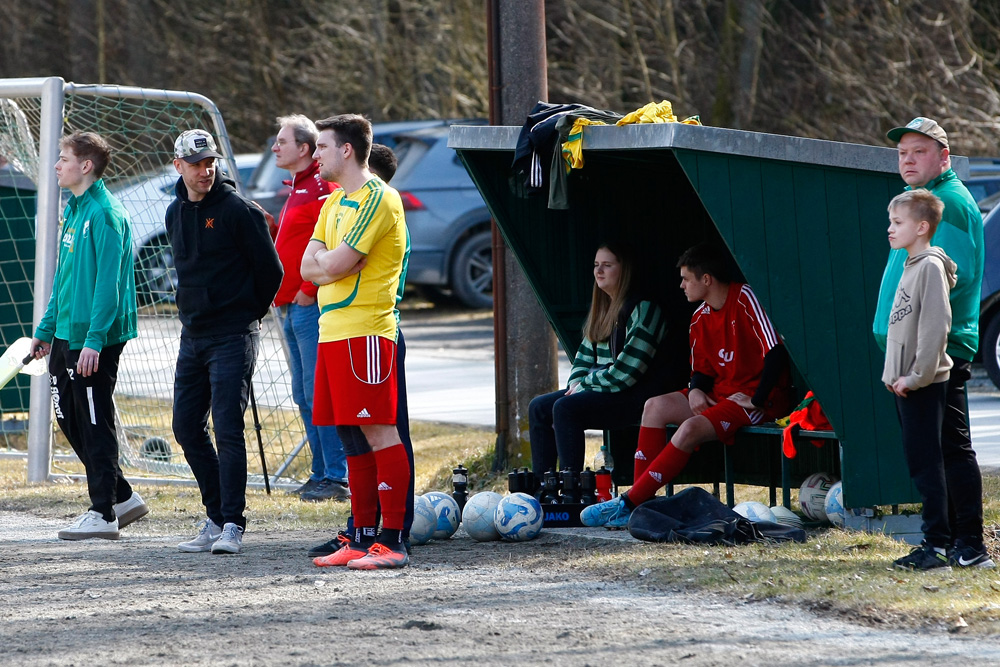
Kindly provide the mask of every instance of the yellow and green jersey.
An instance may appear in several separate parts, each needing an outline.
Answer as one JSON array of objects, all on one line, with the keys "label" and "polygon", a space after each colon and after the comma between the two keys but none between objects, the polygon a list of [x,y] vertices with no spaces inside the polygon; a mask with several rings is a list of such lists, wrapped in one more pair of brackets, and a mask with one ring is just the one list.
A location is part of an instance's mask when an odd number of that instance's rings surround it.
[{"label": "yellow and green jersey", "polygon": [[397,191],[377,178],[372,178],[357,191],[349,194],[340,189],[331,194],[321,210],[312,239],[322,242],[329,251],[344,243],[367,257],[366,265],[360,272],[319,288],[317,296],[320,307],[320,342],[329,342],[357,337],[376,335],[395,341],[397,334],[397,322],[394,312],[408,240],[402,203]]}]

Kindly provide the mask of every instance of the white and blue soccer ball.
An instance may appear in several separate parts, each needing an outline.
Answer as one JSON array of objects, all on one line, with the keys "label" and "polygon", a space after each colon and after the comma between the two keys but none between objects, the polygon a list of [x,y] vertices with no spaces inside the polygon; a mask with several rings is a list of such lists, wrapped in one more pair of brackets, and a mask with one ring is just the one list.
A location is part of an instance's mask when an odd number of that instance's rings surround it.
[{"label": "white and blue soccer ball", "polygon": [[752,522],[766,521],[776,523],[777,520],[774,514],[768,506],[762,503],[754,501],[748,501],[737,504],[732,509],[745,518]]},{"label": "white and blue soccer ball", "polygon": [[466,503],[462,511],[462,526],[472,539],[480,542],[496,540],[500,538],[495,523],[495,510],[502,498],[501,494],[490,491],[485,491],[473,495]]},{"label": "white and blue soccer ball", "polygon": [[777,505],[770,508],[775,517],[777,523],[797,528],[804,528],[804,523],[801,517],[791,510],[781,505]]},{"label": "white and blue soccer ball", "polygon": [[439,540],[449,539],[457,530],[460,522],[460,510],[456,501],[447,493],[436,491],[423,494],[430,501],[436,514],[436,528],[432,539]]},{"label": "white and blue soccer ball", "polygon": [[806,517],[814,521],[827,521],[825,506],[826,496],[830,489],[838,480],[830,474],[825,472],[818,472],[807,477],[802,484],[799,491],[799,501],[801,510]]},{"label": "white and blue soccer ball", "polygon": [[840,527],[844,527],[846,512],[843,503],[843,495],[842,482],[839,481],[832,485],[826,495],[824,507],[827,520],[834,525]]},{"label": "white and blue soccer ball", "polygon": [[410,530],[410,544],[418,546],[423,545],[433,539],[434,533],[437,528],[437,517],[433,506],[429,499],[417,494],[414,499],[414,512],[412,524]]},{"label": "white and blue soccer ball", "polygon": [[536,538],[541,531],[544,517],[539,501],[532,496],[524,493],[515,493],[502,498],[497,505],[494,516],[495,526],[501,538],[507,541],[526,541]]}]

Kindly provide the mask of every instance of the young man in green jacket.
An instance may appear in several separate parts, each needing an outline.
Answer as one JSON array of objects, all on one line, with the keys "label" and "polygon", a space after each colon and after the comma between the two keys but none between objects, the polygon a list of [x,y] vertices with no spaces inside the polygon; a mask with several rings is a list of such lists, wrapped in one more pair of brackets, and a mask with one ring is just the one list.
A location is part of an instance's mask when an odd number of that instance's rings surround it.
[{"label": "young man in green jacket", "polygon": [[[951,544],[948,553],[951,564],[957,567],[995,567],[983,543],[982,476],[972,444],[967,416],[968,406],[965,385],[971,374],[971,361],[979,345],[979,305],[985,257],[982,217],[973,197],[951,168],[949,140],[937,121],[919,116],[905,126],[893,128],[886,134],[889,139],[898,143],[898,162],[900,174],[908,189],[925,188],[944,202],[943,216],[930,244],[939,247],[957,264],[957,282],[949,294],[952,317],[946,350],[953,362],[948,386],[941,440],[942,458],[938,463],[946,483]],[[878,345],[884,351],[893,303],[907,256],[905,249],[891,250],[881,283],[873,330]]]},{"label": "young man in green jacket", "polygon": [[120,528],[148,513],[148,507],[124,478],[118,463],[119,452],[114,420],[113,396],[121,353],[127,341],[137,336],[136,305],[131,230],[126,210],[107,190],[101,177],[110,160],[110,146],[101,136],[85,131],[63,137],[55,170],[60,187],[69,189],[73,194],[65,210],[53,290],[44,315],[35,332],[32,345],[36,359],[51,353],[49,369],[57,423],[85,467],[92,507],[57,535],[60,539],[77,540],[91,538],[118,539]]}]

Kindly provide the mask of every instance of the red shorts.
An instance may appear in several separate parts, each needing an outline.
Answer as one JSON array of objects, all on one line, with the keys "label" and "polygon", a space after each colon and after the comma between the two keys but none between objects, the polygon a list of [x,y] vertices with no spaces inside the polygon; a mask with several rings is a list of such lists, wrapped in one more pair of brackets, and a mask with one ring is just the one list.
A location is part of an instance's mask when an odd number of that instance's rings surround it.
[{"label": "red shorts", "polygon": [[[712,425],[719,440],[726,445],[733,445],[737,430],[741,427],[761,423],[764,419],[764,414],[761,410],[755,409],[749,411],[727,398],[720,398],[710,393],[708,397],[718,402],[704,411],[699,415],[706,417]],[[689,389],[682,389],[681,393],[687,397]]]},{"label": "red shorts", "polygon": [[329,342],[321,342],[318,347],[313,406],[313,423],[318,426],[339,425],[396,424],[397,406],[396,343],[376,335]]}]

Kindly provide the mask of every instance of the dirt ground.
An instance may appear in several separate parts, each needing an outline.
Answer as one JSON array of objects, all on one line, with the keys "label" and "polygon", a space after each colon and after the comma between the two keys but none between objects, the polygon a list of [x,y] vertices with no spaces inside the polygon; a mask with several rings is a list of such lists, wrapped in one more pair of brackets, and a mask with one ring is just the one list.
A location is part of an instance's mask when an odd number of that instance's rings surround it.
[{"label": "dirt ground", "polygon": [[249,532],[241,555],[183,554],[173,547],[184,535],[166,537],[145,533],[141,522],[126,529],[120,541],[60,542],[54,534],[65,523],[0,512],[0,664],[7,665],[447,665],[765,665],[1000,665],[1000,638],[967,637],[959,634],[875,629],[808,612],[791,605],[730,599],[650,586],[638,575],[584,572],[574,566],[574,552],[587,551],[625,552],[639,545],[626,534],[575,529],[548,530],[532,543],[475,543],[461,533],[449,541],[415,548],[411,567],[398,571],[364,572],[315,568],[303,553],[328,536],[313,531]]}]

